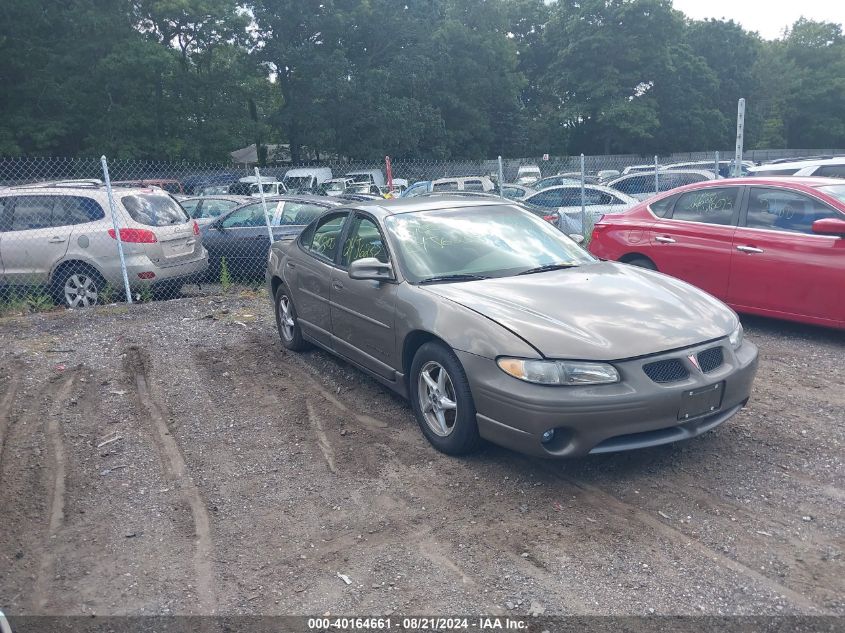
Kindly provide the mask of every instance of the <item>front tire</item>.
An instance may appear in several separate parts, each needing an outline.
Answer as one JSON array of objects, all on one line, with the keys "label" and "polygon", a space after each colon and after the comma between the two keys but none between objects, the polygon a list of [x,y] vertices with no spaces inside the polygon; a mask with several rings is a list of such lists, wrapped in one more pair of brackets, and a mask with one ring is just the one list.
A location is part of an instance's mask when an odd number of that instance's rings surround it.
[{"label": "front tire", "polygon": [[420,428],[427,439],[438,450],[449,455],[463,455],[477,450],[480,444],[474,403],[464,369],[452,350],[443,344],[436,342],[429,342],[420,347],[413,360],[410,376],[410,389],[411,403]]},{"label": "front tire", "polygon": [[286,287],[282,285],[276,290],[275,297],[275,310],[277,326],[281,342],[288,350],[299,352],[308,348],[308,343],[303,339],[295,308],[291,297]]}]

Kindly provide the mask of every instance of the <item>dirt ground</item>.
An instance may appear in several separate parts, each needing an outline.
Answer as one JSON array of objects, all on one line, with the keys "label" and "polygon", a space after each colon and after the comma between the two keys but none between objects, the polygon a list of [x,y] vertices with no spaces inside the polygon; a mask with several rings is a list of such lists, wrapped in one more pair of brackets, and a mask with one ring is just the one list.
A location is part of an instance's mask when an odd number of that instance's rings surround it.
[{"label": "dirt ground", "polygon": [[408,405],[349,366],[318,350],[296,355],[280,349],[269,303],[259,292],[134,306],[113,306],[0,320],[0,602],[7,614],[504,614],[845,614],[843,442],[845,438],[845,333],[745,318],[747,336],[761,347],[761,365],[750,406],[725,425],[692,441],[648,450],[567,461],[541,461],[490,446],[471,458],[455,459],[436,453],[420,434]]}]

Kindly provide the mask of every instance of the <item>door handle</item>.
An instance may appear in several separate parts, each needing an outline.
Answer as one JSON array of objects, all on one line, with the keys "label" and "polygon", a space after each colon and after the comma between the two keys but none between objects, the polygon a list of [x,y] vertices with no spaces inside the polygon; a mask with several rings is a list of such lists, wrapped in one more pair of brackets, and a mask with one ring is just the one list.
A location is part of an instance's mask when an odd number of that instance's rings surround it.
[{"label": "door handle", "polygon": [[756,247],[750,246],[746,246],[738,246],[735,248],[739,251],[747,253],[763,253],[764,250]]},{"label": "door handle", "polygon": [[655,241],[662,243],[676,243],[676,240],[670,237],[664,236],[655,236]]},{"label": "door handle", "polygon": [[332,283],[332,287],[337,290],[342,290],[344,287],[342,283],[336,280],[335,279]]},{"label": "door handle", "polygon": [[289,260],[286,264],[287,267],[292,269],[296,268],[296,264],[290,261]]},{"label": "door handle", "polygon": [[48,239],[48,243],[62,243],[66,241],[66,238],[61,237],[57,236],[55,236]]}]

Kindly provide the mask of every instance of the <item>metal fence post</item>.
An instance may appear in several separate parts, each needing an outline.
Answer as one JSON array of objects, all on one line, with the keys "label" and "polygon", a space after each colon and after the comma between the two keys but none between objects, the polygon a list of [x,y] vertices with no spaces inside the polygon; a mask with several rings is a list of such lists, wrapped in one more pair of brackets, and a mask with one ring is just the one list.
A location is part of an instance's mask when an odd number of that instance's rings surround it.
[{"label": "metal fence post", "polygon": [[267,229],[271,246],[274,241],[274,236],[272,230],[271,221],[269,217],[266,199],[262,181],[259,169],[256,165],[255,170],[254,169],[259,190]]},{"label": "metal fence post", "polygon": [[654,167],[655,189],[655,196],[659,191],[659,186],[658,163],[658,156],[654,154]]},{"label": "metal fence post", "polygon": [[742,162],[744,145],[744,129],[745,109],[746,103],[744,97],[738,100],[737,123],[736,140],[734,166],[732,171],[735,177],[740,177],[742,174],[741,166]]},{"label": "metal fence post", "polygon": [[[585,240],[587,236],[586,233],[587,230],[586,225],[586,215],[585,180],[586,176],[585,167],[585,158],[583,153],[580,154],[580,169],[581,173],[580,182],[581,204],[580,216],[581,222],[581,233]],[[562,215],[561,220],[562,222]]]},{"label": "metal fence post", "polygon": [[500,197],[505,197],[503,191],[504,180],[503,175],[503,164],[501,154],[498,157],[498,178],[499,182],[498,185],[499,193]]},{"label": "metal fence post", "polygon": [[116,208],[108,168],[106,156],[102,154],[101,162],[109,203],[113,229],[115,233],[120,261],[127,303],[132,304],[132,297],[129,282],[120,230],[118,226]]}]

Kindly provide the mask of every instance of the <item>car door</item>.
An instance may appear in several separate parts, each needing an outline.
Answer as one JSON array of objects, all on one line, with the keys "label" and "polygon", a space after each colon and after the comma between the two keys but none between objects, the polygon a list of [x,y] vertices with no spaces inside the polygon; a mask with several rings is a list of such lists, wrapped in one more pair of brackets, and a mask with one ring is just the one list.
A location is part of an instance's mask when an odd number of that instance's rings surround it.
[{"label": "car door", "polygon": [[845,219],[845,215],[806,193],[780,188],[751,186],[740,224],[733,239],[733,256],[728,297],[730,303],[740,308],[769,314],[817,319],[822,323],[833,325],[843,320],[842,288],[845,277],[845,238],[812,233],[812,225],[815,220],[835,217]]},{"label": "car door", "polygon": [[332,278],[343,230],[349,214],[347,211],[327,214],[301,234],[297,242],[296,256],[290,257],[286,263],[285,279],[293,295],[294,303],[299,321],[306,334],[328,348],[333,349],[331,311],[330,306]]},{"label": "car door", "polygon": [[66,254],[73,226],[65,224],[65,196],[26,194],[7,198],[4,207],[4,222],[2,243],[4,275],[7,283],[11,285],[37,285],[46,283],[54,266]]},{"label": "car door", "polygon": [[388,379],[393,379],[395,374],[392,364],[396,356],[395,343],[395,302],[397,285],[389,281],[361,280],[349,278],[348,266],[358,259],[373,257],[383,262],[390,262],[386,243],[374,218],[359,211],[353,218],[342,246],[339,267],[332,270],[331,304],[331,318],[335,350],[362,366]]},{"label": "car door", "polygon": [[[262,202],[255,202],[241,207],[211,224],[203,233],[203,243],[209,252],[211,258],[210,267],[214,270],[220,267],[224,257],[229,273],[238,276],[261,276],[265,270],[269,243],[266,219]],[[266,208],[272,220],[278,202],[269,202]]]},{"label": "car door", "polygon": [[726,187],[708,187],[686,192],[678,196],[666,217],[660,218],[652,225],[649,237],[649,255],[660,271],[688,282],[723,300],[727,299],[734,235],[743,188],[738,186]]}]

